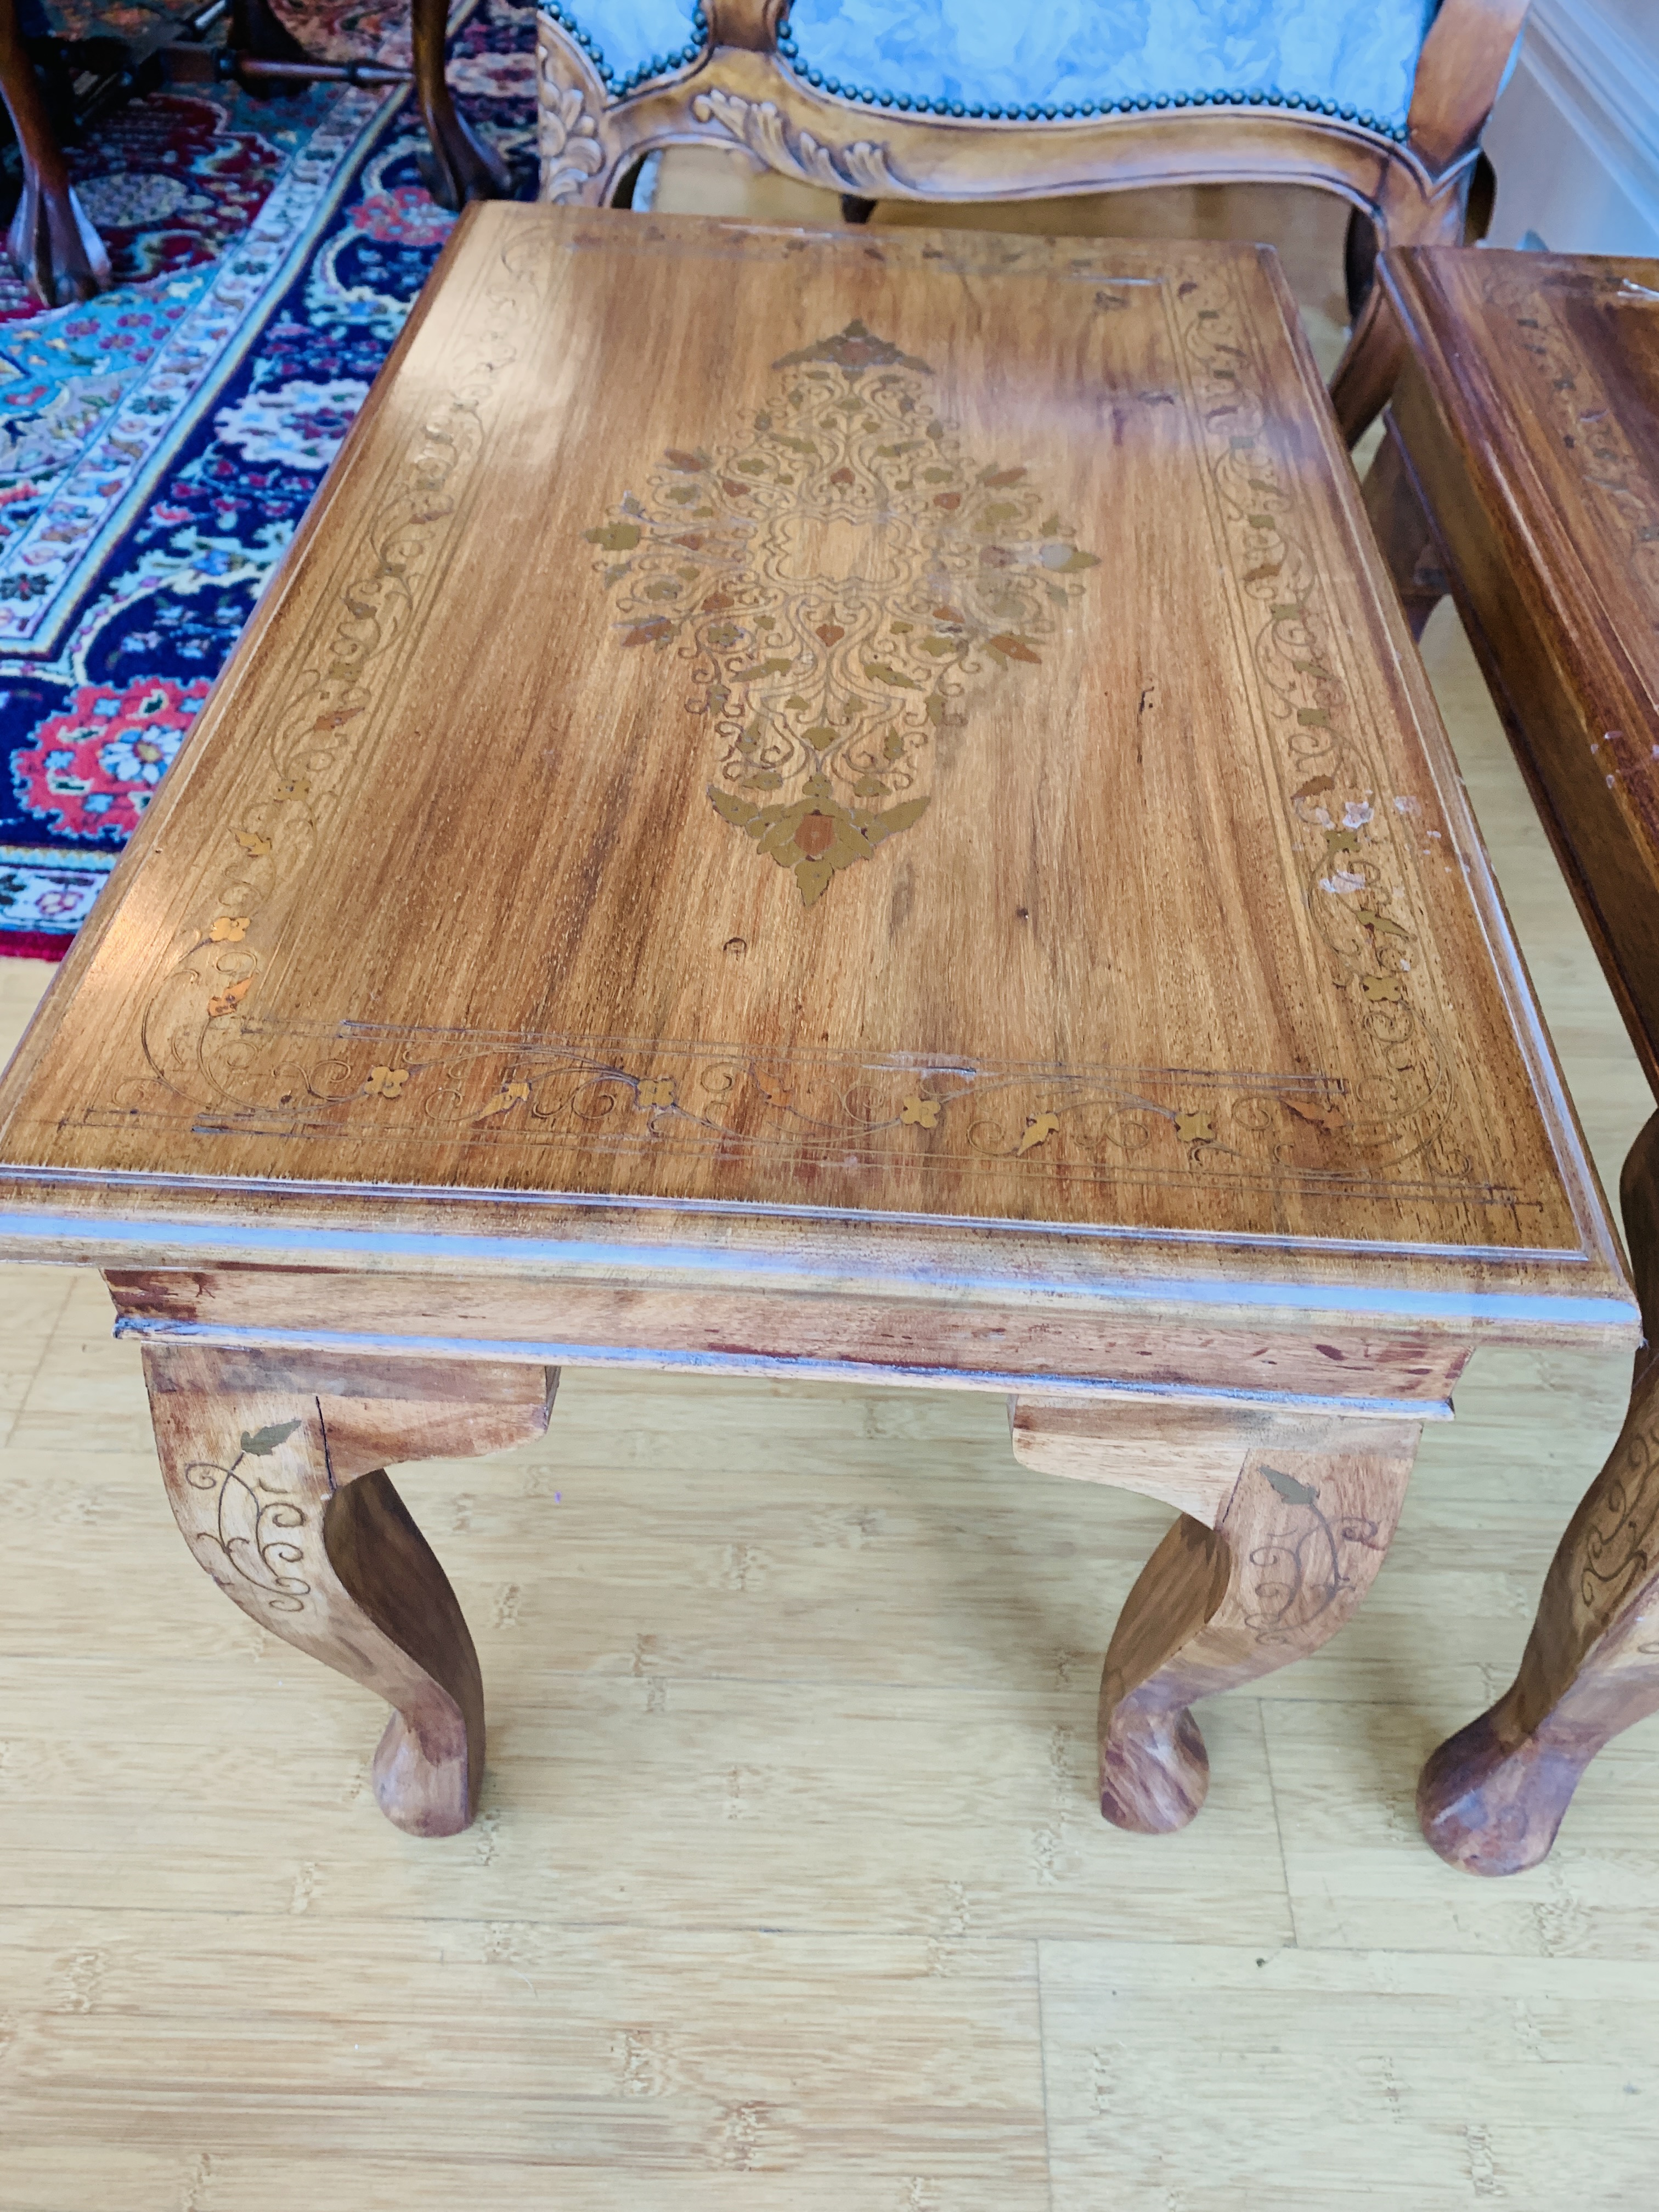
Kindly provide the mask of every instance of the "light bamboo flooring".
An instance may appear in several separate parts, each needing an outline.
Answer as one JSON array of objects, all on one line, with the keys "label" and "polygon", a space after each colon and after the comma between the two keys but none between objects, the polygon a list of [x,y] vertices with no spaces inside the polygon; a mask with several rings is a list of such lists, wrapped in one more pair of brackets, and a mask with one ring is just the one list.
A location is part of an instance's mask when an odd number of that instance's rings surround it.
[{"label": "light bamboo flooring", "polygon": [[[0,1270],[0,2212],[1447,2212],[1469,2206],[1652,2212],[1659,2191],[1659,1729],[1633,1729],[1591,1770],[1553,1859],[1530,1876],[1486,1885],[1445,1869],[1419,1840],[1411,1798],[1422,1756],[1508,1680],[1558,1532],[1618,1428],[1628,1364],[1492,1352],[1472,1364],[1452,1428],[1428,1435],[1394,1552],[1358,1621],[1312,1660],[1202,1710],[1215,1777],[1206,1810],[1177,1838],[1133,1838],[1104,1826],[1092,1801],[1094,1698],[1109,1623],[1169,1516],[1155,1505],[1016,1470],[994,1399],[568,1374],[547,1441],[495,1461],[407,1469],[398,1484],[447,1565],[477,1635],[492,1704],[485,1809],[467,1837],[417,1844],[380,1818],[366,1784],[376,1702],[264,1635],[214,1591],[176,1535],[154,1466],[136,1352],[115,1343],[96,1278]],[[1426,644],[1431,668],[1600,1168],[1608,1183],[1650,1102],[1456,627],[1443,608]],[[0,1026],[11,1041],[48,971],[0,960]]]}]

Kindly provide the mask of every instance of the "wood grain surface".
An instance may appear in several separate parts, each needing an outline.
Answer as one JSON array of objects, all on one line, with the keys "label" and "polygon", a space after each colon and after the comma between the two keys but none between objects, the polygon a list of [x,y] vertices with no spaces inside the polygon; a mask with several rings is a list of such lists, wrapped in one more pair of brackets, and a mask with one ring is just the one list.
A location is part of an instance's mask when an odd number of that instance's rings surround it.
[{"label": "wood grain surface", "polygon": [[728,1274],[817,1245],[808,1276],[1073,1283],[1268,1304],[1329,1283],[1333,1309],[1443,1328],[1631,1329],[1620,1264],[1444,745],[1272,258],[1255,250],[896,233],[873,238],[497,206],[469,215],[192,740],[0,1093],[6,1249],[178,1266],[193,1251],[374,1267],[404,1240],[426,1264],[559,1272],[600,1252],[635,1283],[660,1270],[663,1238]]},{"label": "wood grain surface", "polygon": [[1413,359],[1392,413],[1411,480],[1399,490],[1429,526],[1541,814],[1653,1083],[1659,1088],[1659,767],[1650,735],[1659,723],[1659,264],[1620,258],[1424,252],[1388,259],[1383,277],[1412,343]]},{"label": "wood grain surface", "polygon": [[[1429,1424],[1389,1561],[1352,1626],[1311,1659],[1212,1701],[1206,1815],[1177,1837],[1144,1840],[1100,1823],[1091,1751],[1100,1649],[1169,1512],[1136,1498],[1012,1467],[1003,1407],[987,1394],[593,1371],[567,1375],[549,1438],[493,1461],[425,1462],[395,1474],[470,1614],[489,1694],[493,1771],[467,1836],[418,1843],[374,1818],[362,1689],[294,1655],[207,1587],[161,1507],[138,1342],[109,1340],[109,1297],[95,1273],[0,1267],[0,1486],[12,1560],[0,1632],[0,2196],[35,2212],[439,2212],[477,2197],[504,2212],[1165,2212],[1255,2203],[1322,2212],[1346,2190],[1376,2212],[1462,2212],[1488,2201],[1650,2212],[1659,1786],[1650,1722],[1612,1743],[1590,1770],[1551,1859],[1511,1882],[1470,1883],[1422,1848],[1411,1797],[1425,1750],[1504,1686],[1561,1526],[1623,1417],[1629,1361],[1607,1347],[1482,1346],[1457,1384],[1457,1421]],[[1532,974],[1607,1187],[1648,1106],[1644,1084],[1449,606],[1426,637],[1429,662]],[[0,962],[7,1044],[46,976],[38,963]]]}]

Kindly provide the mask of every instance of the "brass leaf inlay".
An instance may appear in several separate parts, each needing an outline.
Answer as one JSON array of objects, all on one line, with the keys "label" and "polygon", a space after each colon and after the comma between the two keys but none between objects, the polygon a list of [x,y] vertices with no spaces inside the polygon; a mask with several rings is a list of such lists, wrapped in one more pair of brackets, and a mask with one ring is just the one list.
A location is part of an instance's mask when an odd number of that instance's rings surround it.
[{"label": "brass leaf inlay", "polygon": [[718,759],[707,795],[717,813],[795,878],[804,905],[812,906],[835,876],[918,821],[929,804],[935,737],[963,720],[959,708],[971,690],[1036,665],[1083,590],[1080,574],[1098,564],[1016,459],[970,458],[931,403],[931,368],[856,323],[775,363],[775,391],[744,433],[720,445],[666,448],[641,499],[630,493],[585,538],[605,556],[595,566],[616,599],[619,646],[676,654],[690,661],[689,708],[713,721]]}]

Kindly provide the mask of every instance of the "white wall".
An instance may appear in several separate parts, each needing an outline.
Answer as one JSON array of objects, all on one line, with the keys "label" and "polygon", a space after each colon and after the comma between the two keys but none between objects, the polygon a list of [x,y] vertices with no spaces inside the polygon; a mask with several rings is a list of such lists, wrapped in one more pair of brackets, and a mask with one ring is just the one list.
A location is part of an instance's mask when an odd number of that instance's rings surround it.
[{"label": "white wall", "polygon": [[1505,246],[1541,243],[1556,251],[1659,255],[1659,0],[1534,0],[1519,64],[1495,110],[1485,139],[1499,180],[1491,242]]}]

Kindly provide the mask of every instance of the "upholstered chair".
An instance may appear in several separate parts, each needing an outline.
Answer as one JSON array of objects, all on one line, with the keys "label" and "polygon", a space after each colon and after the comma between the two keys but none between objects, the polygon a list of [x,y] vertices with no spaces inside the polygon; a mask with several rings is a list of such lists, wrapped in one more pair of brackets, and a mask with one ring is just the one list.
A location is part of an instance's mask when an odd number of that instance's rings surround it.
[{"label": "upholstered chair", "polygon": [[1331,395],[1351,441],[1377,414],[1393,385],[1400,342],[1364,278],[1372,246],[1462,240],[1480,134],[1516,46],[1528,0],[539,0],[538,99],[544,199],[609,203],[648,151],[694,142],[738,147],[781,173],[839,191],[854,215],[877,198],[967,202],[1137,187],[1250,180],[1310,184],[1342,196],[1356,212],[1356,319]]}]

